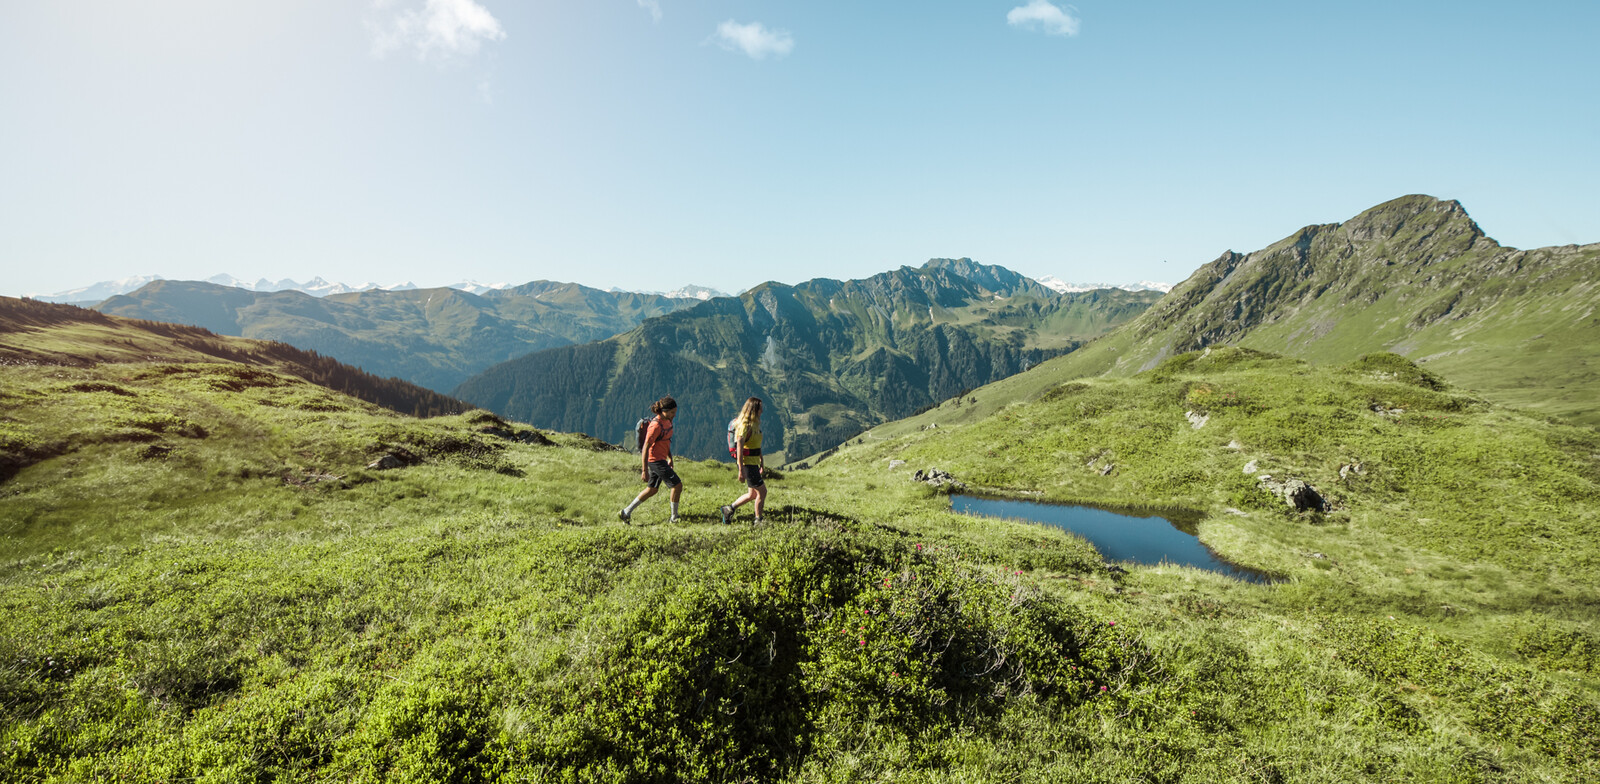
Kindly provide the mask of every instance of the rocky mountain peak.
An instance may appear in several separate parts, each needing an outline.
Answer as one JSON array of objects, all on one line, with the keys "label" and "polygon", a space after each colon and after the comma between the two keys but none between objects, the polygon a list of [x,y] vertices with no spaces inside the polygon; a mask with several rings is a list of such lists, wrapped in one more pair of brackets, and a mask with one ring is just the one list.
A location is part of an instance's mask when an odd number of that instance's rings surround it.
[{"label": "rocky mountain peak", "polygon": [[1394,199],[1369,209],[1339,226],[1340,231],[1354,241],[1386,241],[1391,239],[1411,237],[1419,239],[1436,238],[1466,239],[1468,244],[1486,236],[1460,203],[1454,200],[1441,200],[1427,195],[1413,194]]}]

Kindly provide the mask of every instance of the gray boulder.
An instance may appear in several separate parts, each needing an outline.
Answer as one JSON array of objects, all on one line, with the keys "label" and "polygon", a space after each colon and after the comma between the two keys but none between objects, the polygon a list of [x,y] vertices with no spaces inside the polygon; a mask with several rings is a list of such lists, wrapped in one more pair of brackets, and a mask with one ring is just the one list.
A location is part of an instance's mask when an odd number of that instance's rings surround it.
[{"label": "gray boulder", "polygon": [[1264,474],[1257,478],[1259,486],[1284,500],[1289,507],[1297,511],[1317,511],[1324,512],[1330,510],[1330,505],[1326,499],[1310,485],[1302,480],[1291,478],[1279,480],[1269,475]]}]

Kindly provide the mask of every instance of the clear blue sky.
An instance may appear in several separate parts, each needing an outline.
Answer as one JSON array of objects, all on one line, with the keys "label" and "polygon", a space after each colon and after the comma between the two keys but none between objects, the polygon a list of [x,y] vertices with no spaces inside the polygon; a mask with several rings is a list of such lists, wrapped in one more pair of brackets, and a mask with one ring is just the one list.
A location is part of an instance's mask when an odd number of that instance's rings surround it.
[{"label": "clear blue sky", "polygon": [[1600,2],[1155,2],[711,0],[139,0],[0,2],[0,294],[44,293],[128,275],[326,278],[352,283],[569,280],[604,288],[664,289],[693,282],[733,291],[764,281],[859,277],[938,256],[967,256],[1025,273],[1083,282],[1178,281],[1225,250],[1253,251],[1307,224],[1342,221],[1379,202],[1413,192],[1460,200],[1492,237],[1519,248],[1600,240]]}]

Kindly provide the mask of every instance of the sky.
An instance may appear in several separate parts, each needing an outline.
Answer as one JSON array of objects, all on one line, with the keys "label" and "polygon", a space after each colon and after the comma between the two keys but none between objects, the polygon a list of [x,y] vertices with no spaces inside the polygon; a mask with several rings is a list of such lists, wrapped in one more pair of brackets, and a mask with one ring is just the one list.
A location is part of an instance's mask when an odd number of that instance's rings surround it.
[{"label": "sky", "polygon": [[1179,281],[1226,250],[1255,251],[1307,225],[1344,221],[1381,202],[1415,192],[1459,201],[1492,238],[1520,249],[1600,241],[1600,2],[1211,2],[992,0],[516,0],[0,0],[0,295],[44,294],[133,275],[401,283],[572,281],[596,287],[667,291],[691,282],[733,292],[767,281],[859,278],[937,257],[961,257],[1073,282]]}]

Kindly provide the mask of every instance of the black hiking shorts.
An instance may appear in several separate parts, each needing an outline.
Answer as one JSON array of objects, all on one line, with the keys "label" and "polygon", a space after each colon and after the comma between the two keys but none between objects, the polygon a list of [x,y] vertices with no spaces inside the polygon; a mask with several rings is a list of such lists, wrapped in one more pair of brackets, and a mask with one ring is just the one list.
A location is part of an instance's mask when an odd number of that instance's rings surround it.
[{"label": "black hiking shorts", "polygon": [[647,483],[650,488],[657,488],[664,482],[668,488],[672,488],[681,485],[681,480],[671,465],[665,461],[652,461],[647,464]]},{"label": "black hiking shorts", "polygon": [[764,486],[765,482],[764,477],[764,472],[761,466],[757,465],[746,465],[741,467],[743,474],[742,478],[748,487],[752,489]]}]

